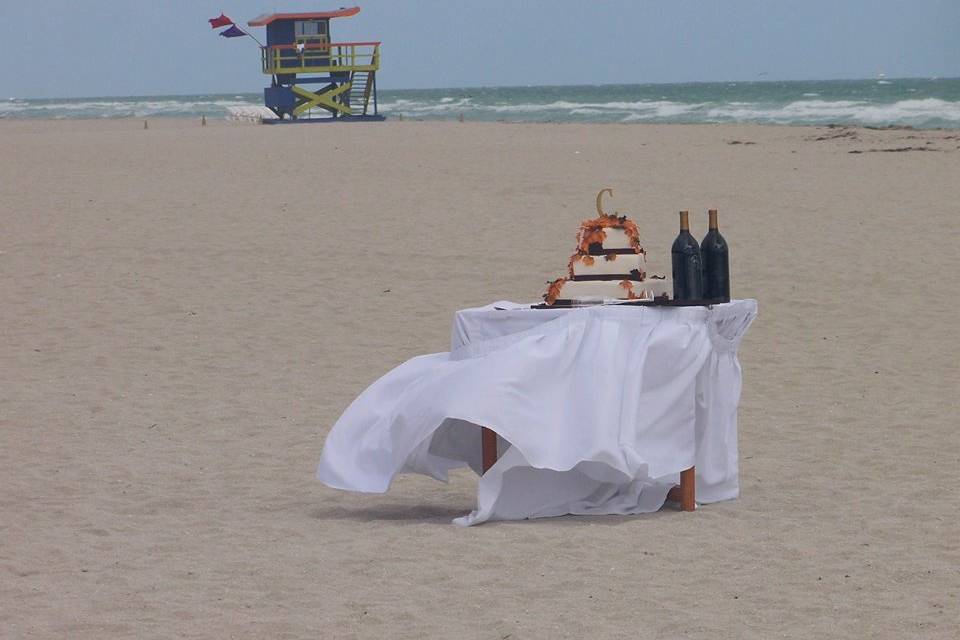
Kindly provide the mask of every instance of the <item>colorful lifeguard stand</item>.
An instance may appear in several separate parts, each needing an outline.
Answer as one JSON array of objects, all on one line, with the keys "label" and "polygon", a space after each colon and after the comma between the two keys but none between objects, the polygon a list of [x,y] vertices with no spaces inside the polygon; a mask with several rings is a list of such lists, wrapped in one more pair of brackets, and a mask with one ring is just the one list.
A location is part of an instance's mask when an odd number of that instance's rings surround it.
[{"label": "colorful lifeguard stand", "polygon": [[[324,120],[384,120],[378,112],[376,78],[380,60],[380,42],[331,42],[330,19],[356,15],[360,10],[359,6],[332,11],[293,13],[277,13],[260,16],[248,22],[249,27],[266,27],[266,45],[261,47],[263,73],[272,76],[271,86],[264,88],[265,105],[281,120],[315,119],[314,112],[318,110]],[[317,88],[307,88],[306,85],[321,85]]]}]

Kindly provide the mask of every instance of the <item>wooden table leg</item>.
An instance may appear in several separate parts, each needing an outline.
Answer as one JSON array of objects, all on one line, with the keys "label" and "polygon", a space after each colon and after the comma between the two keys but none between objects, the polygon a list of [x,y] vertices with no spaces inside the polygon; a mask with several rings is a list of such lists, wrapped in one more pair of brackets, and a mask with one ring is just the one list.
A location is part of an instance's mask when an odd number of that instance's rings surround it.
[{"label": "wooden table leg", "polygon": [[482,469],[485,474],[496,462],[498,458],[497,443],[497,435],[494,431],[482,426]]},{"label": "wooden table leg", "polygon": [[674,486],[668,493],[667,500],[679,503],[682,511],[694,511],[696,507],[695,498],[695,467],[691,467],[681,472],[679,486]]}]

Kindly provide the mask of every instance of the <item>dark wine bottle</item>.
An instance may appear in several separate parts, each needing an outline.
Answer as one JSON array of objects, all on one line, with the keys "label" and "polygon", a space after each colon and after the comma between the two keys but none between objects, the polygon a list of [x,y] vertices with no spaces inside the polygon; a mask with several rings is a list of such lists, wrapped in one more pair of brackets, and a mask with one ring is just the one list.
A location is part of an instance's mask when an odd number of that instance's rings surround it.
[{"label": "dark wine bottle", "polygon": [[703,290],[704,298],[730,302],[729,255],[727,243],[718,230],[718,213],[716,209],[712,209],[708,211],[709,221],[709,229],[700,246],[703,265]]},{"label": "dark wine bottle", "polygon": [[672,270],[674,297],[676,301],[699,300],[703,299],[702,276],[702,261],[700,247],[689,231],[689,211],[680,211],[680,217],[681,225],[679,233],[672,246]]}]

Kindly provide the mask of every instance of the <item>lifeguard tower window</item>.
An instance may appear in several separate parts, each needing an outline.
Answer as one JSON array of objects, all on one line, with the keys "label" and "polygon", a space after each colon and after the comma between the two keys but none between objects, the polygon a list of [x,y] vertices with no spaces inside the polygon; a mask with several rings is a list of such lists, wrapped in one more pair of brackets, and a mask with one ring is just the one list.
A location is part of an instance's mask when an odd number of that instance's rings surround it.
[{"label": "lifeguard tower window", "polygon": [[295,33],[295,37],[298,39],[311,40],[309,39],[326,40],[328,32],[328,26],[326,21],[310,20],[312,21],[295,21],[294,25]]}]

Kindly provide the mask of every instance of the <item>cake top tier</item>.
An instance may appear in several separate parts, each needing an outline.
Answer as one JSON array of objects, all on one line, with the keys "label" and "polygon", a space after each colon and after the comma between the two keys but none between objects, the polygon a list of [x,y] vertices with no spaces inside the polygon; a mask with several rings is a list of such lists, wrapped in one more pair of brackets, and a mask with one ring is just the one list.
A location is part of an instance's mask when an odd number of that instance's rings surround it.
[{"label": "cake top tier", "polygon": [[[599,217],[583,221],[577,235],[577,252],[582,255],[602,255],[606,251],[628,248],[633,250],[633,253],[644,254],[645,252],[640,243],[638,226],[626,216],[619,216],[615,214],[601,214]],[[614,240],[608,248],[604,246],[609,236],[617,236],[621,234],[608,234],[613,230],[620,231],[627,238],[628,247],[622,247],[620,242]]]}]

